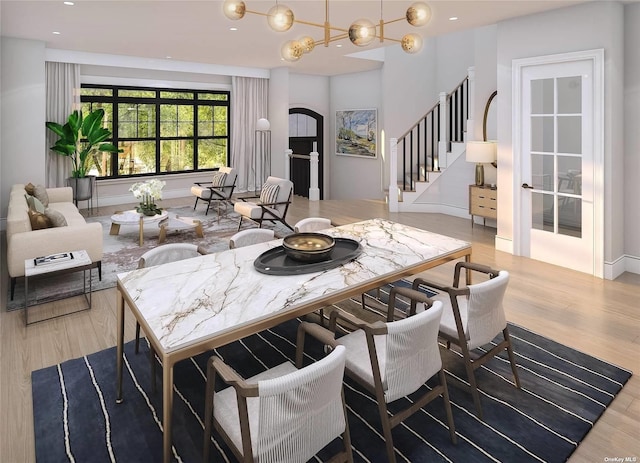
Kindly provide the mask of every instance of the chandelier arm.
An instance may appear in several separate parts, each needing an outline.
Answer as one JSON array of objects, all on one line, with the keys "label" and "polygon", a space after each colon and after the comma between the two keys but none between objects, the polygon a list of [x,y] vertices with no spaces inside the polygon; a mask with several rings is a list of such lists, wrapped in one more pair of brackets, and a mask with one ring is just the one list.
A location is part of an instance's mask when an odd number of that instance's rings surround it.
[{"label": "chandelier arm", "polygon": [[387,21],[382,22],[382,24],[386,25],[394,23],[405,20],[407,19],[404,17],[400,17],[402,18],[399,18]]}]

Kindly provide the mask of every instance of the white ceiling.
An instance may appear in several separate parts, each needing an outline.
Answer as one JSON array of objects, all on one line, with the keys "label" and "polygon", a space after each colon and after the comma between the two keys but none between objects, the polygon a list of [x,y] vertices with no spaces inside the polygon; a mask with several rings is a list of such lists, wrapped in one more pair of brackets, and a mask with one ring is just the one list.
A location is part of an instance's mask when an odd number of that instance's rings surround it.
[{"label": "white ceiling", "polygon": [[[222,14],[222,1],[160,0],[127,1],[77,0],[73,6],[65,6],[62,0],[35,1],[27,0],[10,1],[2,0],[0,4],[1,30],[3,36],[40,40],[49,48],[223,65],[272,69],[288,65],[294,72],[319,75],[335,75],[374,69],[382,65],[379,61],[354,57],[349,55],[384,46],[400,46],[393,42],[375,43],[365,48],[357,47],[346,39],[333,43],[327,48],[320,46],[297,62],[291,64],[280,59],[280,47],[285,41],[308,35],[319,41],[323,36],[322,29],[296,23],[286,34],[270,31],[263,16],[248,14],[239,21],[230,21]],[[385,36],[399,40],[406,32],[418,32],[426,41],[430,37],[491,24],[505,19],[581,3],[586,0],[433,0],[428,2],[432,11],[432,19],[426,27],[414,28],[403,20],[385,27]],[[329,0],[329,21],[333,27],[347,28],[356,19],[365,17],[377,22],[380,18],[381,2],[368,0]],[[324,23],[325,0],[284,0],[294,12],[296,19],[318,23]],[[402,0],[384,0],[382,4],[384,21],[403,18],[407,7],[414,2]],[[275,0],[245,0],[248,9],[264,13],[275,4]],[[229,31],[232,26],[238,27],[238,31]],[[454,16],[459,17],[455,22],[448,19]]]}]

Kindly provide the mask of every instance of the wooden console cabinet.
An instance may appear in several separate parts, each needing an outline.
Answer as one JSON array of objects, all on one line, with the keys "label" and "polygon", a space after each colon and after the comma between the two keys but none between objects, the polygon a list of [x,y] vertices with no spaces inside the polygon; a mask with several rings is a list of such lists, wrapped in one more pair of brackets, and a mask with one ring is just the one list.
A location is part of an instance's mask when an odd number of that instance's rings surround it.
[{"label": "wooden console cabinet", "polygon": [[489,186],[478,186],[474,184],[469,185],[469,211],[471,218],[473,227],[474,221],[474,216],[479,216],[484,218],[485,226],[486,224],[486,218],[497,219],[497,189]]}]

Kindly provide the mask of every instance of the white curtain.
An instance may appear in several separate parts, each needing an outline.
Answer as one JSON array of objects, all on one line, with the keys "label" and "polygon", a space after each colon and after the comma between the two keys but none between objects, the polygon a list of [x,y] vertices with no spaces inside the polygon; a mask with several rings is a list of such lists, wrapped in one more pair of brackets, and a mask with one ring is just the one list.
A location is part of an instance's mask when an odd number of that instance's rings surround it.
[{"label": "white curtain", "polygon": [[255,152],[254,148],[256,123],[259,118],[268,118],[268,97],[269,83],[268,79],[258,78],[234,77],[232,79],[232,96],[231,109],[232,119],[231,129],[232,133],[231,142],[231,151],[232,165],[238,172],[238,181],[237,190],[241,192],[250,191],[255,191],[254,160]]},{"label": "white curtain", "polygon": [[[64,124],[72,110],[80,108],[80,65],[76,64],[52,62],[46,62],[46,120]],[[66,186],[66,179],[70,176],[71,162],[69,158],[57,154],[49,149],[59,137],[47,128],[46,133],[46,148],[45,146],[47,187],[55,187]]]}]

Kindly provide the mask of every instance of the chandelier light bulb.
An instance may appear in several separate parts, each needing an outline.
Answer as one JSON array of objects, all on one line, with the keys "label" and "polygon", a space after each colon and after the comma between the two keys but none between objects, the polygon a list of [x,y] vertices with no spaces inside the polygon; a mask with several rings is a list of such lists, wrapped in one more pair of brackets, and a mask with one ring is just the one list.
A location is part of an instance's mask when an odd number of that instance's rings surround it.
[{"label": "chandelier light bulb", "polygon": [[274,31],[279,32],[284,32],[290,29],[294,22],[294,15],[292,11],[289,7],[281,4],[277,4],[268,11],[267,16],[267,20],[269,25]]},{"label": "chandelier light bulb", "polygon": [[401,46],[403,50],[407,53],[411,54],[415,54],[421,50],[423,41],[421,36],[414,33],[404,35],[401,41]]},{"label": "chandelier light bulb", "polygon": [[299,42],[302,47],[303,51],[303,53],[309,53],[313,50],[315,46],[315,42],[313,38],[308,36],[307,36],[300,38]]},{"label": "chandelier light bulb", "polygon": [[284,43],[281,49],[281,54],[282,58],[289,62],[293,62],[298,61],[301,57],[303,53],[303,48],[300,42],[291,40]]},{"label": "chandelier light bulb", "polygon": [[234,20],[238,20],[244,17],[246,10],[246,6],[244,1],[238,0],[225,0],[223,4],[223,12],[225,16],[229,19]]},{"label": "chandelier light bulb", "polygon": [[358,19],[350,26],[348,34],[351,42],[358,46],[366,46],[376,39],[376,27],[369,19]]},{"label": "chandelier light bulb", "polygon": [[406,15],[407,22],[413,26],[418,27],[424,26],[430,21],[431,17],[431,11],[429,7],[426,3],[422,2],[416,2],[411,5],[407,10]]}]

